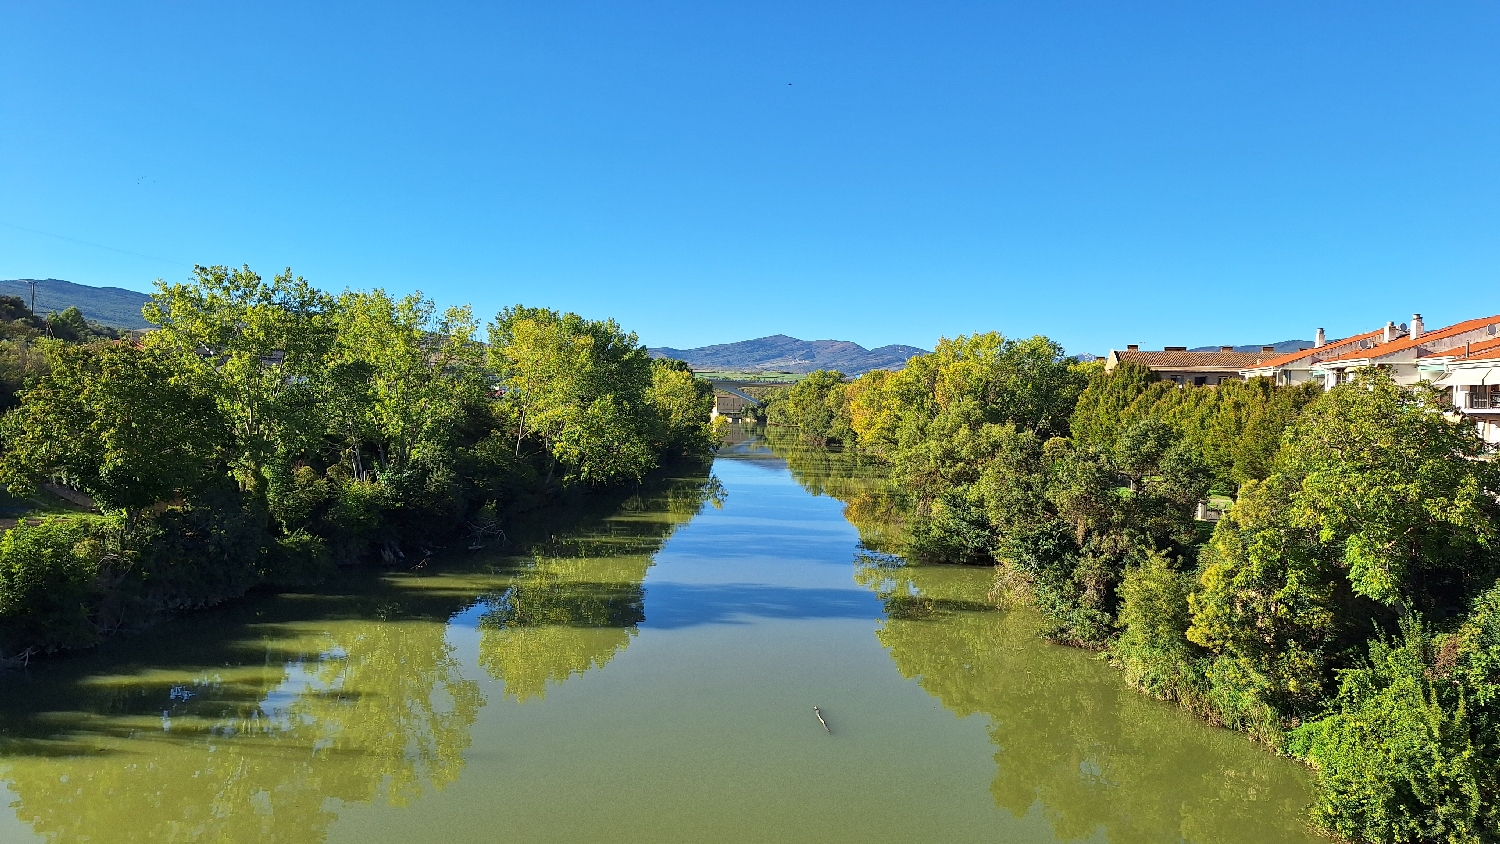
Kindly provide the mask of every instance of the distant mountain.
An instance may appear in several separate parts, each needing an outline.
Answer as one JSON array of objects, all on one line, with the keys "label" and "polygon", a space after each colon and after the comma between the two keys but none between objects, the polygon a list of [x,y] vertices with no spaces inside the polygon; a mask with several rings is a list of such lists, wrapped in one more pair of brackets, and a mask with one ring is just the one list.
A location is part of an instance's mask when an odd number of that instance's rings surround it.
[{"label": "distant mountain", "polygon": [[[150,327],[141,314],[142,305],[150,298],[147,294],[115,287],[94,287],[57,279],[36,280],[35,299],[35,312],[42,316],[74,306],[78,307],[86,319],[112,327],[126,329],[144,329]],[[0,280],[0,295],[16,295],[30,305],[32,292],[30,280]]]},{"label": "distant mountain", "polygon": [[[1286,353],[1314,348],[1315,343],[1311,340],[1286,340],[1271,344],[1255,344],[1234,346],[1232,350],[1236,352],[1261,352],[1264,346],[1272,346],[1277,353]],[[1190,349],[1190,351],[1201,352],[1213,352],[1220,351],[1221,346],[1204,346]]]},{"label": "distant mountain", "polygon": [[652,356],[679,359],[700,370],[809,372],[822,369],[835,369],[852,376],[876,369],[899,369],[912,357],[928,353],[923,349],[902,345],[890,345],[868,350],[854,342],[831,340],[806,341],[782,335],[776,335],[757,339],[684,350],[669,348],[652,348],[648,350]]}]

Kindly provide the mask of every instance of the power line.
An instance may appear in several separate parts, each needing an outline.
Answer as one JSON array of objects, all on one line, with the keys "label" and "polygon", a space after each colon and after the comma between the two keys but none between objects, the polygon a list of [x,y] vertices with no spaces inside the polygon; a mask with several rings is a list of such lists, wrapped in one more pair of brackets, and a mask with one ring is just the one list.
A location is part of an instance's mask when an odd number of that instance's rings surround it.
[{"label": "power line", "polygon": [[194,265],[187,263],[117,248],[95,243],[2,221],[0,221],[0,225],[20,230],[43,235],[83,245],[175,265],[190,267]]}]

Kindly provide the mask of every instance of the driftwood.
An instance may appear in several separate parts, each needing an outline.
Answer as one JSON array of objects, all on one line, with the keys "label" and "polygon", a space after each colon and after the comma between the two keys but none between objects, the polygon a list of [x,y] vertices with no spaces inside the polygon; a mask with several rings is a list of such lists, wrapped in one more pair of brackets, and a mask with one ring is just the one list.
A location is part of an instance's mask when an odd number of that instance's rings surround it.
[{"label": "driftwood", "polygon": [[511,544],[508,537],[500,526],[498,522],[493,522],[481,525],[469,523],[471,542],[468,550],[478,550],[484,548],[488,542],[497,539],[501,542],[502,546]]},{"label": "driftwood", "polygon": [[813,710],[820,723],[821,723],[827,733],[831,735],[831,730],[829,726],[820,711],[819,707],[815,706],[814,705]]},{"label": "driftwood", "polygon": [[0,670],[7,670],[19,668],[23,668],[29,666],[29,657],[40,652],[31,647],[27,647],[25,650],[12,657],[0,657]]}]

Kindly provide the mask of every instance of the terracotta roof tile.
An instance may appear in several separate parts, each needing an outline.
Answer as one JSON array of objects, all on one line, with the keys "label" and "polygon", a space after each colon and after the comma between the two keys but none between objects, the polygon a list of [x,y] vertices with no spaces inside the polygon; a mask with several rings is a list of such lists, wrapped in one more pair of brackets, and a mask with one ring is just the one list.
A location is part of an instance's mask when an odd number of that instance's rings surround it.
[{"label": "terracotta roof tile", "polygon": [[1454,362],[1460,363],[1472,360],[1500,360],[1500,345],[1482,352],[1473,353],[1469,357],[1460,359]]},{"label": "terracotta roof tile", "polygon": [[1138,363],[1154,369],[1189,369],[1206,368],[1232,370],[1248,368],[1268,359],[1272,353],[1250,352],[1133,351],[1121,351],[1117,350],[1112,353],[1122,362],[1127,361]]},{"label": "terracotta roof tile", "polygon": [[1373,331],[1337,340],[1326,342],[1324,346],[1288,353],[1262,362],[1253,368],[1271,368],[1280,367],[1321,353],[1326,354],[1333,351],[1344,345],[1374,338],[1382,334],[1383,329],[1378,329]]},{"label": "terracotta roof tile", "polygon": [[1426,331],[1417,338],[1404,337],[1390,343],[1378,344],[1368,349],[1354,351],[1326,361],[1331,362],[1379,357],[1414,348],[1419,348],[1426,343],[1436,340],[1483,328],[1489,325],[1500,323],[1500,315],[1490,317],[1468,320],[1436,330]]},{"label": "terracotta roof tile", "polygon": [[1463,347],[1456,347],[1439,354],[1453,358],[1452,363],[1463,363],[1470,360],[1490,360],[1500,358],[1500,336],[1497,339],[1470,344],[1465,355]]}]

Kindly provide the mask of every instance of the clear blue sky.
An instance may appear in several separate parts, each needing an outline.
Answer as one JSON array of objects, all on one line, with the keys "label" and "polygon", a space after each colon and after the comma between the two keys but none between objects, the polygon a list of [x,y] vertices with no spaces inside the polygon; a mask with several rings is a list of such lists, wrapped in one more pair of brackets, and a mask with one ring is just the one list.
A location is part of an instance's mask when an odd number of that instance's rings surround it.
[{"label": "clear blue sky", "polygon": [[652,345],[692,346],[774,334],[928,346],[939,336],[982,330],[1052,335],[1074,351],[1309,338],[1317,325],[1343,335],[1423,312],[1430,327],[1500,309],[1500,3],[817,3],[783,3],[166,4],[10,2],[0,6],[0,277],[51,277],[146,290],[154,278],[185,279],[191,263],[248,264],[268,275],[287,265],[319,286],[422,290],[444,304],[472,302],[482,315],[515,301],[615,317]]}]

